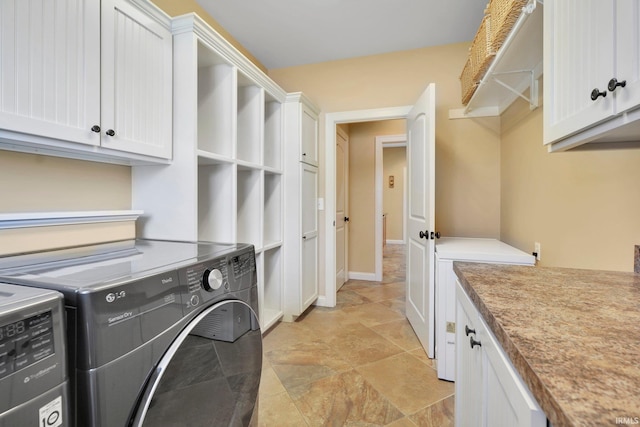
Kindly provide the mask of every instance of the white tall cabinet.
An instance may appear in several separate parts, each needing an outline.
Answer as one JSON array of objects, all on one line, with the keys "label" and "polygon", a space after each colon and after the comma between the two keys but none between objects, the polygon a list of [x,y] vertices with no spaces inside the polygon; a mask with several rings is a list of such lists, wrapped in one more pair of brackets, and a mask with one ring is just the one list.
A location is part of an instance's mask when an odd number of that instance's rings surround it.
[{"label": "white tall cabinet", "polygon": [[318,297],[318,124],[318,109],[301,93],[288,94],[285,106],[285,137],[287,149],[285,153],[285,190],[286,194],[285,209],[288,214],[284,231],[286,245],[285,249],[287,264],[284,286],[284,321],[291,321],[305,311]]},{"label": "white tall cabinet", "polygon": [[60,1],[29,2],[20,0],[0,0],[0,133],[3,148],[23,151],[100,160],[121,158],[123,163],[148,156],[160,159],[171,159],[172,41],[168,17],[144,0]]},{"label": "white tall cabinet", "polygon": [[133,168],[133,206],[149,214],[142,220],[138,235],[142,237],[178,240],[252,243],[256,250],[261,326],[265,331],[282,317],[284,177],[283,170],[283,129],[285,92],[196,15],[191,14],[173,19],[174,45],[174,157],[170,166],[142,166]]},{"label": "white tall cabinet", "polygon": [[640,4],[635,0],[615,0],[611,1],[589,0],[549,0],[544,3],[544,141],[553,150],[570,148],[586,142],[607,141],[637,141],[640,128],[640,114],[636,111],[640,103]]}]

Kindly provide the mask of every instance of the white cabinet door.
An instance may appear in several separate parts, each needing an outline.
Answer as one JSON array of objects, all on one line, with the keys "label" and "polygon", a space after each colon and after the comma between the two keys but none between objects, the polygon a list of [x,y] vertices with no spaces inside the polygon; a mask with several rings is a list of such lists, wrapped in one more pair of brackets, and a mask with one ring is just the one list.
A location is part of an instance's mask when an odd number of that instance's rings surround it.
[{"label": "white cabinet door", "polygon": [[317,168],[301,163],[301,226],[302,249],[301,260],[301,294],[300,303],[301,307],[300,312],[304,311],[307,307],[317,299],[318,295],[318,222],[317,207],[318,173]]},{"label": "white cabinet door", "polygon": [[483,377],[481,348],[477,346],[470,347],[470,335],[474,338],[475,334],[467,334],[465,329],[476,330],[478,321],[476,313],[466,295],[459,293],[456,305],[456,340],[457,346],[456,359],[455,406],[455,418],[456,426],[467,427],[482,426],[482,411],[482,381]]},{"label": "white cabinet door", "polygon": [[[544,6],[544,142],[549,143],[579,131],[605,119],[614,113],[613,97],[607,94],[607,83],[615,75],[614,50],[614,0],[549,0]],[[591,95],[594,89],[606,95],[592,100]]]},{"label": "white cabinet door", "polygon": [[546,417],[519,375],[459,282],[456,282],[456,349],[455,418],[456,426],[464,427],[473,426],[496,427],[546,427]]},{"label": "white cabinet door", "polygon": [[99,145],[100,135],[91,131],[92,126],[100,124],[100,3],[95,1],[60,0],[50,1],[0,0],[0,129],[86,144]]},{"label": "white cabinet door", "polygon": [[301,144],[300,161],[316,166],[318,165],[318,126],[317,113],[313,111],[310,107],[303,103],[301,105]]},{"label": "white cabinet door", "polygon": [[616,112],[627,111],[640,105],[640,3],[636,0],[617,0],[616,5],[616,27],[617,40],[616,69],[615,74],[611,76],[620,82],[624,82],[625,86],[616,88],[613,93],[616,105]]},{"label": "white cabinet door", "polygon": [[109,148],[135,153],[164,158],[171,158],[172,124],[172,36],[170,32],[126,0],[102,0],[102,112],[101,116],[102,138],[102,145]]},{"label": "white cabinet door", "polygon": [[485,384],[484,389],[486,416],[486,426],[505,427],[544,427],[546,423],[546,417],[536,402],[531,396],[528,390],[508,359],[493,337],[483,334],[478,337],[482,343],[482,347],[485,358],[483,369],[485,377]]}]

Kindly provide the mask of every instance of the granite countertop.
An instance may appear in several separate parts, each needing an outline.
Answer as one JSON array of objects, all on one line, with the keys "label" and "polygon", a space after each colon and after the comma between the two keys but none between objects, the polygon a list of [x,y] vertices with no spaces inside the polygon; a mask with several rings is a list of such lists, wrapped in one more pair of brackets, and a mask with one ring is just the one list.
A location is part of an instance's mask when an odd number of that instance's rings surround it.
[{"label": "granite countertop", "polygon": [[462,285],[498,340],[554,427],[571,426],[600,426],[640,423],[640,274],[620,272],[454,262],[454,270],[460,279]]}]

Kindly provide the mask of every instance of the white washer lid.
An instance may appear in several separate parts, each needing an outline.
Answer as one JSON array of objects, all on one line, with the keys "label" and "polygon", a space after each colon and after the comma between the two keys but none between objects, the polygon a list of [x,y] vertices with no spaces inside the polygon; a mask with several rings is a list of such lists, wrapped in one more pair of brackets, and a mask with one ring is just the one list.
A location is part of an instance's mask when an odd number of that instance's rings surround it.
[{"label": "white washer lid", "polygon": [[445,237],[436,241],[435,248],[437,254],[440,259],[449,259],[463,261],[490,262],[512,264],[518,264],[535,265],[535,257],[518,249],[496,239]]}]

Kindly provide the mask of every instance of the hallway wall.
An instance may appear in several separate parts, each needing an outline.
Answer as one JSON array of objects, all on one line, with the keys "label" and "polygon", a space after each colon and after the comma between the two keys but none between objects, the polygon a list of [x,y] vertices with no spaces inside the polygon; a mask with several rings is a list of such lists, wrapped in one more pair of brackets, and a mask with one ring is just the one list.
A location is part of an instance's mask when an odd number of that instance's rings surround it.
[{"label": "hallway wall", "polygon": [[[386,220],[386,236],[387,240],[392,240],[399,241],[403,240],[404,192],[405,183],[403,173],[406,166],[406,147],[392,147],[383,149],[383,213],[387,213]],[[394,187],[390,189],[389,182],[389,176],[394,176]]]}]

